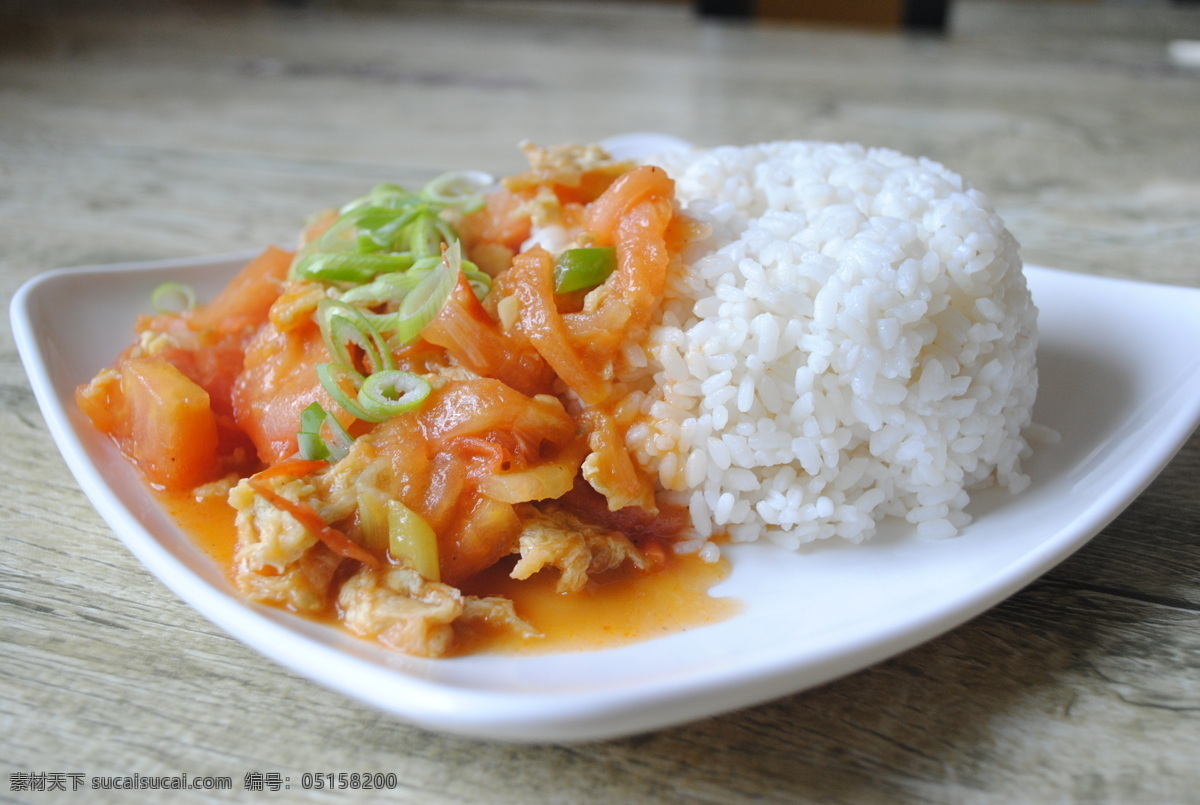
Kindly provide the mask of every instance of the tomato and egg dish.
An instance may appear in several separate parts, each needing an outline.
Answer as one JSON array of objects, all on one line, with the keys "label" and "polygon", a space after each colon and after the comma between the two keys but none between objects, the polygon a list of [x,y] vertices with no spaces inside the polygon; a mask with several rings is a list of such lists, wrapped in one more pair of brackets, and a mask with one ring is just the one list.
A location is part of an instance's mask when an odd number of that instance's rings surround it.
[{"label": "tomato and egg dish", "polygon": [[235,588],[252,600],[319,617],[334,617],[352,632],[406,653],[435,657],[461,653],[473,628],[534,640],[539,633],[508,596],[480,579],[506,577],[502,589],[524,580],[552,578],[555,594],[587,597],[594,580],[607,574],[656,574],[678,561],[671,547],[690,523],[686,508],[670,503],[627,445],[627,435],[645,416],[646,393],[654,382],[641,350],[672,272],[681,271],[683,247],[704,233],[676,205],[673,182],[661,168],[612,160],[597,147],[528,148],[530,169],[495,186],[478,174],[446,174],[415,193],[390,184],[310,221],[295,252],[272,247],[248,264],[217,297],[202,305],[139,317],[134,344],[76,393],[78,404],[99,430],[110,436],[156,490],[229,506],[234,513],[230,573]]}]

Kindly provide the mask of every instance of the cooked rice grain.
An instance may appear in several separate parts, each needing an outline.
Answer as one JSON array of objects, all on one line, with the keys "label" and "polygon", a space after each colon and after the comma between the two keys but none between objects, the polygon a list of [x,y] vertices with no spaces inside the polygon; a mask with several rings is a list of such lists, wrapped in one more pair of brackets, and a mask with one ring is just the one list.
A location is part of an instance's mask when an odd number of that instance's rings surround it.
[{"label": "cooked rice grain", "polygon": [[671,154],[654,160],[677,180],[678,197],[688,213],[711,226],[712,234],[684,255],[689,270],[672,280],[662,318],[647,349],[658,387],[645,401],[643,425],[630,430],[629,443],[639,461],[690,507],[696,536],[682,547],[715,556],[708,537],[724,532],[734,541],[766,539],[789,548],[834,536],[858,542],[873,535],[881,517],[904,517],[925,537],[953,537],[967,522],[968,490],[993,483],[1017,493],[1029,483],[1019,464],[1029,450],[1023,437],[1036,393],[1036,313],[1022,273],[1017,244],[983,195],[941,165],[889,151],[842,144],[784,142]]}]

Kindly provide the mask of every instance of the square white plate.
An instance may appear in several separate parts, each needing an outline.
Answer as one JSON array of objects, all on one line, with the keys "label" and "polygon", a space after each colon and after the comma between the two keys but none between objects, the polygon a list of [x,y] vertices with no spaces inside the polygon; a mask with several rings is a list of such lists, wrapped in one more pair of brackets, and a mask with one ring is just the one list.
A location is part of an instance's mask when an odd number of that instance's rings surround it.
[{"label": "square white plate", "polygon": [[1040,315],[1040,390],[1034,421],[1059,431],[1062,442],[1040,448],[1027,465],[1033,485],[1018,497],[996,492],[976,494],[969,510],[976,518],[957,539],[923,542],[903,527],[885,528],[878,539],[862,546],[825,544],[797,554],[760,544],[728,548],[733,573],[713,593],[741,599],[741,613],[717,624],[613,650],[530,657],[487,655],[432,661],[394,654],[330,628],[244,601],[228,584],[222,571],[174,525],[111,443],[96,433],[74,405],[72,392],[132,341],[130,322],[147,307],[150,290],[167,279],[190,283],[202,299],[210,298],[250,255],[204,259],[90,267],[49,272],[30,281],[13,297],[11,312],[17,345],[45,419],[68,465],[101,515],[145,566],[199,613],[259,652],[321,683],[428,729],[491,739],[533,741],[599,740],[685,722],[803,690],[885,659],[951,629],[1009,596],[1076,550],[1126,507],[1168,462],[1200,420],[1200,291],[1087,277],[1035,267],[1026,270]]}]

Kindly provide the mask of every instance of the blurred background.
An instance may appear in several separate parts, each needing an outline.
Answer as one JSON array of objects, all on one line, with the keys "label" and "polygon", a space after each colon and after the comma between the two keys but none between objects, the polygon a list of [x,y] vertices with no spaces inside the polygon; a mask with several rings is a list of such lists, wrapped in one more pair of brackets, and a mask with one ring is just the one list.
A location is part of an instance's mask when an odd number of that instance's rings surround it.
[{"label": "blurred background", "polygon": [[[57,245],[67,252],[37,256],[40,265],[250,248],[258,241],[290,238],[292,224],[312,208],[356,195],[365,185],[411,171],[473,166],[500,172],[521,167],[517,141],[589,141],[626,131],[663,131],[706,145],[785,139],[853,140],[935,158],[970,178],[992,195],[1036,261],[1108,274],[1143,253],[1147,237],[1179,240],[1152,269],[1164,281],[1195,283],[1193,254],[1200,248],[1199,221],[1200,3],[1165,0],[868,0],[833,3],[814,0],[255,0],[0,0],[0,212],[22,244],[51,210],[68,211],[76,225],[98,231]],[[47,177],[69,162],[74,186]],[[116,206],[137,216],[112,216]]]}]

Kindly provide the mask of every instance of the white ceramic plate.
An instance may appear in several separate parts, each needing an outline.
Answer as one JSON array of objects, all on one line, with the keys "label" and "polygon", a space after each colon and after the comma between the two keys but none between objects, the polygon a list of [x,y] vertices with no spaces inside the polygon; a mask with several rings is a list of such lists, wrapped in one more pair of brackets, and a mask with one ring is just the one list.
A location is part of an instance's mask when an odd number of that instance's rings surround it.
[{"label": "white ceramic plate", "polygon": [[1061,443],[1043,447],[1027,465],[1033,486],[1020,495],[977,494],[969,510],[976,519],[955,539],[931,542],[895,527],[866,545],[824,545],[795,555],[762,544],[729,548],[733,572],[713,593],[741,600],[741,613],[724,622],[613,650],[530,657],[486,655],[435,661],[401,656],[278,610],[249,604],[233,591],[220,569],[173,524],[110,442],[97,434],[73,404],[73,391],[130,343],[130,323],[156,285],[169,279],[190,283],[204,299],[213,295],[250,255],[220,258],[80,268],[44,273],[21,288],[10,306],[17,344],[48,426],[82,488],[114,531],[150,571],[205,617],[256,650],[316,681],[429,729],[491,739],[534,741],[592,740],[657,729],[794,693],[878,662],[959,625],[1023,587],[1084,544],[1133,500],[1172,457],[1200,419],[1200,291],[1093,278],[1029,266],[1027,273],[1041,316],[1041,388],[1034,420],[1061,433]]}]

